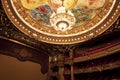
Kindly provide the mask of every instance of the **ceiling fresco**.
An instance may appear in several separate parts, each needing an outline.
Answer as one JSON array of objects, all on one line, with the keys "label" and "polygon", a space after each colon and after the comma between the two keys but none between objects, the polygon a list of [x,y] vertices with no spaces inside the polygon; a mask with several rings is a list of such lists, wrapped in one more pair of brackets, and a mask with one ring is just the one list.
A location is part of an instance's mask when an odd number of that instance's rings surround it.
[{"label": "ceiling fresco", "polygon": [[108,29],[115,21],[119,16],[120,5],[120,1],[118,0],[3,0],[2,3],[5,10],[9,18],[18,29],[27,35],[37,40],[49,43],[56,44],[72,44],[82,42],[90,39],[95,37],[99,35]]}]

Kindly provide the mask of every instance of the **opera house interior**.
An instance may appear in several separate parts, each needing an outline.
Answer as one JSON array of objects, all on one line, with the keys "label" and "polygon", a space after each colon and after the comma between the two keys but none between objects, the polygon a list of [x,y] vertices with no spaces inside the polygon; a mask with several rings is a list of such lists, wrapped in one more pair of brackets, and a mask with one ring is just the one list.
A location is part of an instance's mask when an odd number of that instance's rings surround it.
[{"label": "opera house interior", "polygon": [[120,0],[0,0],[0,80],[120,80]]}]

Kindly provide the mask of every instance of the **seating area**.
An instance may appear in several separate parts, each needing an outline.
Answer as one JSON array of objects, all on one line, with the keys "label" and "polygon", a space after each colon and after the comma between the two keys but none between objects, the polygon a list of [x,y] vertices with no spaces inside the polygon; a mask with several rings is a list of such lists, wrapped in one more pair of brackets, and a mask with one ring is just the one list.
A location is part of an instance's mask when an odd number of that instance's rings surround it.
[{"label": "seating area", "polygon": [[[74,80],[120,80],[120,75],[119,77],[120,72],[120,68],[112,70],[110,70],[106,71],[108,70],[101,72],[97,72],[89,73],[79,74],[75,74],[74,76]],[[70,80],[70,76],[69,75],[65,75],[65,80]]]},{"label": "seating area", "polygon": [[98,47],[91,47],[93,48],[89,47],[91,48],[81,49],[82,50],[78,52],[74,52],[74,56],[73,54],[74,58],[75,58],[84,56],[92,54],[96,54],[97,53],[108,49],[115,46],[120,44],[119,40],[117,43],[117,41],[113,41],[113,43],[105,44],[102,45]]},{"label": "seating area", "polygon": [[[96,59],[89,61],[84,62],[74,63],[73,66],[74,70],[76,71],[80,69],[85,69],[99,66],[103,66],[107,64],[113,63],[119,61],[120,61],[120,57],[119,53],[118,53],[108,56],[97,59]],[[66,64],[64,68],[64,71],[69,73],[70,71],[71,65],[70,64]]]},{"label": "seating area", "polygon": [[80,68],[85,68],[97,66],[104,65],[110,63],[115,62],[120,60],[120,55],[118,54],[120,53],[109,56],[97,59],[93,60],[80,63],[74,63],[74,69],[80,69],[78,68],[82,69]]}]

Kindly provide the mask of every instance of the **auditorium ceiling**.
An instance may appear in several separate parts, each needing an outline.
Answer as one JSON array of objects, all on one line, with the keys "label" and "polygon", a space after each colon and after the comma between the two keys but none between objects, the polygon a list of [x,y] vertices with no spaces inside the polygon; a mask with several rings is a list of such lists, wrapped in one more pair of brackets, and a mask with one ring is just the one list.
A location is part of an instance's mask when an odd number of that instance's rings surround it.
[{"label": "auditorium ceiling", "polygon": [[[48,57],[53,55],[60,54],[64,54],[66,57],[72,49],[73,51],[74,55],[74,62],[81,62],[99,58],[105,56],[113,54],[120,51],[120,20],[119,15],[120,17],[120,1],[118,0],[39,0],[1,0],[0,3],[0,44],[2,44],[1,48],[0,46],[0,51],[4,50],[7,45],[10,44],[14,45],[14,47],[10,46],[9,49],[13,50],[13,52],[17,53],[13,48],[20,45],[22,47],[17,47],[17,50],[21,49],[21,51],[25,49],[29,52],[29,48],[39,52],[34,52],[40,56],[42,56],[39,54],[44,54],[47,56],[45,62],[49,61]],[[21,57],[30,57],[33,55],[25,54],[20,54]],[[36,58],[37,60],[38,61],[34,60],[31,61],[39,62],[39,60],[44,60],[39,58],[35,56],[31,58]],[[45,73],[48,71],[44,68],[43,73]],[[44,64],[42,66],[46,68]],[[26,47],[23,49],[22,46]],[[15,56],[17,55],[13,55],[11,56]],[[9,44],[4,44],[7,43]],[[98,54],[93,54],[96,53]]]},{"label": "auditorium ceiling", "polygon": [[115,21],[118,18],[119,14],[119,1],[113,0],[100,0],[96,1],[88,0],[84,1],[78,0],[41,0],[42,1],[36,0],[9,0],[5,1],[2,1],[3,6],[6,13],[8,17],[15,26],[22,32],[30,37],[43,42],[54,44],[71,44],[83,42],[92,39],[90,38],[94,38],[99,35],[106,31]]}]

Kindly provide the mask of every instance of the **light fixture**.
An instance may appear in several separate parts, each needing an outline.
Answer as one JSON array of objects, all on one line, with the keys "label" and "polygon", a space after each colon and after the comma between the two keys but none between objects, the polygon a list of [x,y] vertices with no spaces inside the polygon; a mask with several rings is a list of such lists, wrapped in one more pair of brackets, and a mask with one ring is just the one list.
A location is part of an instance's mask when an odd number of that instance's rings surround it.
[{"label": "light fixture", "polygon": [[56,12],[54,11],[50,18],[50,22],[52,27],[54,27],[55,30],[59,30],[64,32],[64,31],[72,29],[73,25],[75,25],[76,20],[73,13],[68,10],[66,10],[66,9],[63,5],[63,1],[65,0],[61,0],[62,2],[62,6],[58,8]]},{"label": "light fixture", "polygon": [[[30,3],[25,0],[2,0],[2,4],[6,13],[8,17],[15,26],[22,32],[28,36],[32,38],[34,38],[39,41],[48,43],[53,44],[62,44],[60,45],[67,44],[65,45],[70,44],[80,43],[91,39],[101,34],[107,30],[115,21],[119,16],[119,8],[120,10],[119,4],[119,0],[61,0],[30,0],[31,2]],[[64,6],[63,4],[64,1]]]}]

